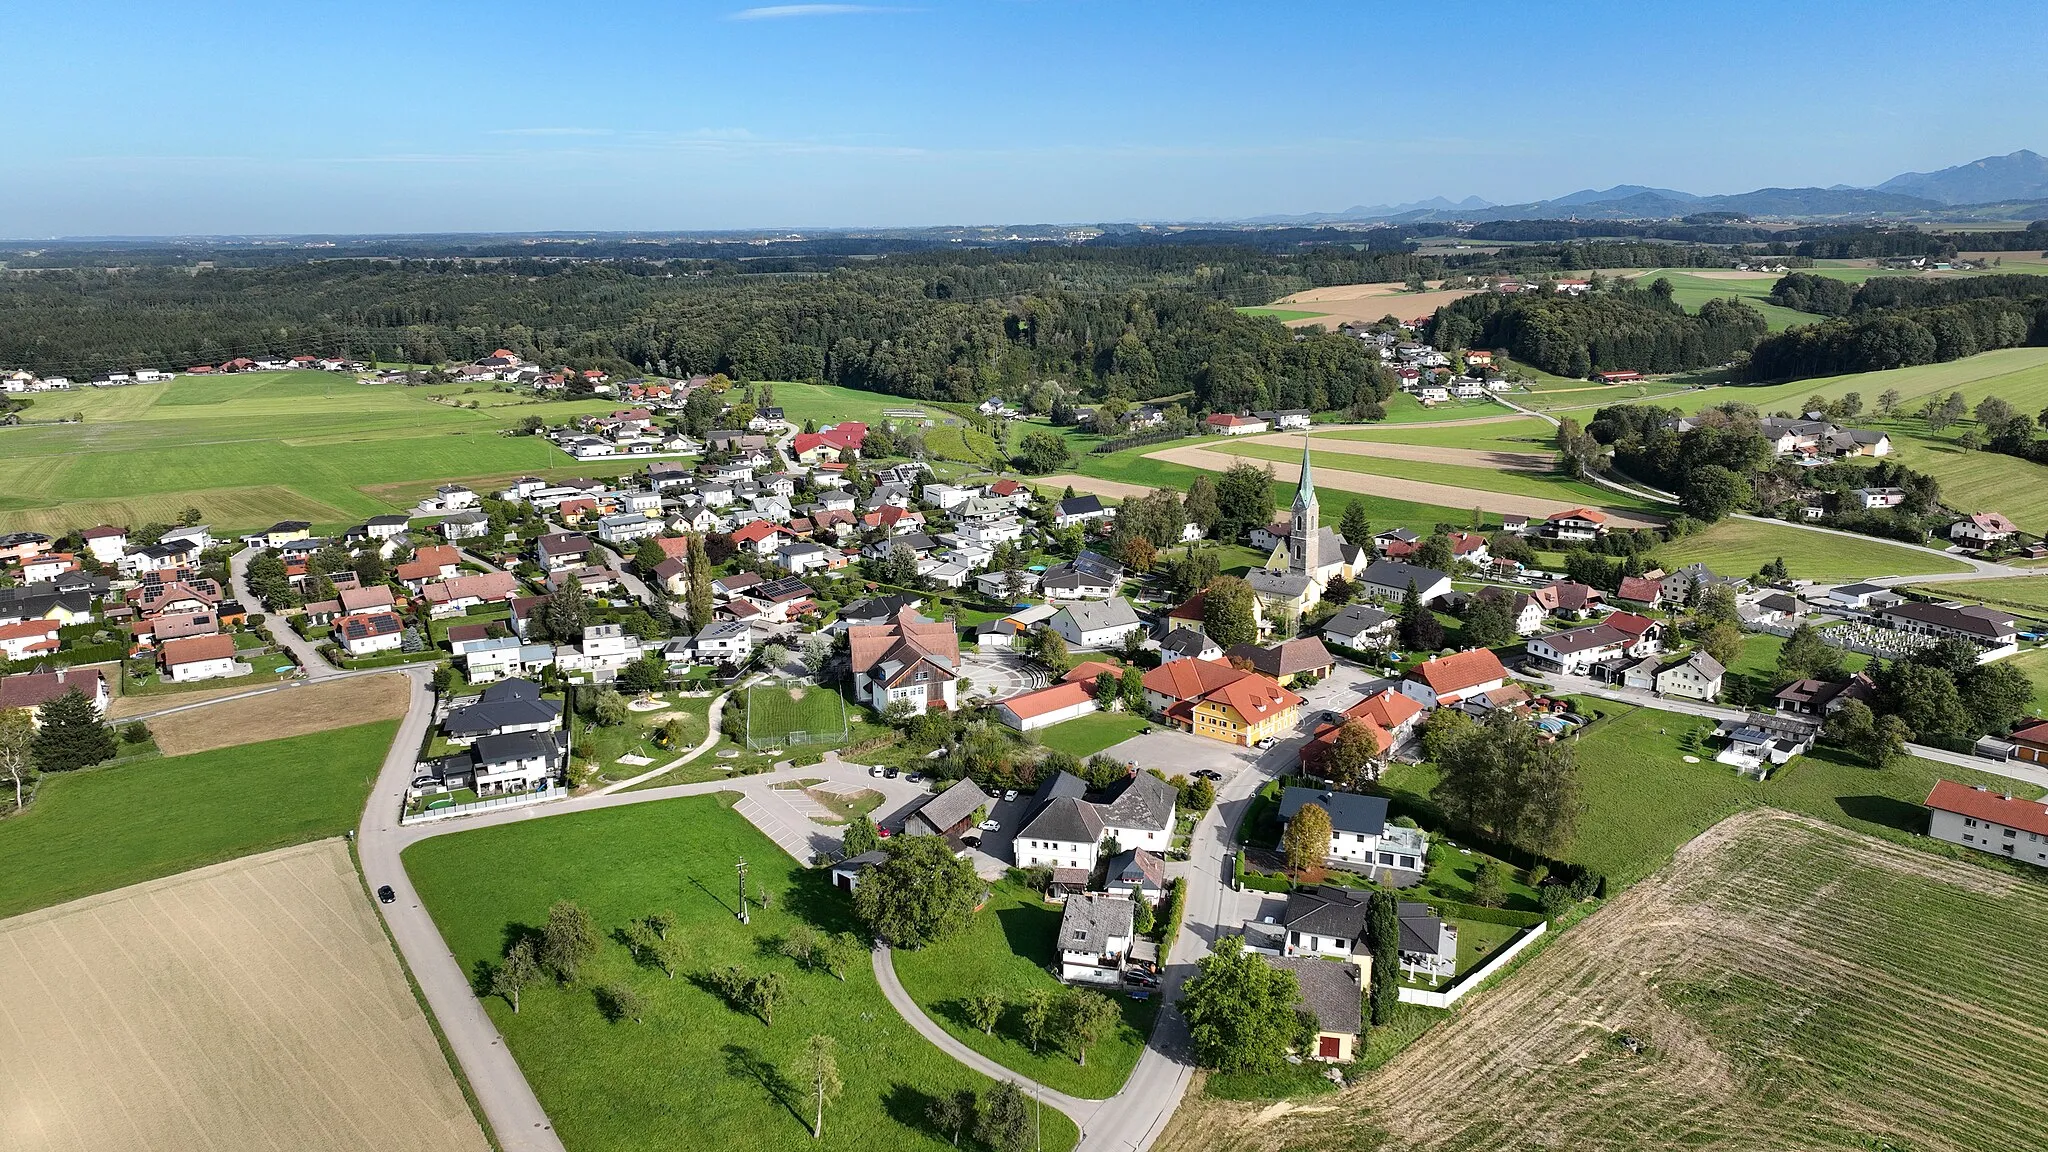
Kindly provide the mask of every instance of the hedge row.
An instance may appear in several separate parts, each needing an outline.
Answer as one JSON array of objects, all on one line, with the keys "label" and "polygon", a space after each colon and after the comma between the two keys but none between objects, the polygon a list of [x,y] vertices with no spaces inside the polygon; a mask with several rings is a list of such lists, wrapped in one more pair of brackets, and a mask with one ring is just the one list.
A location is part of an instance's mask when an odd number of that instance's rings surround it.
[{"label": "hedge row", "polygon": [[1185,877],[1176,877],[1169,883],[1165,896],[1166,911],[1159,921],[1161,925],[1158,953],[1159,963],[1163,968],[1168,959],[1173,945],[1181,929],[1185,913],[1186,881]]}]

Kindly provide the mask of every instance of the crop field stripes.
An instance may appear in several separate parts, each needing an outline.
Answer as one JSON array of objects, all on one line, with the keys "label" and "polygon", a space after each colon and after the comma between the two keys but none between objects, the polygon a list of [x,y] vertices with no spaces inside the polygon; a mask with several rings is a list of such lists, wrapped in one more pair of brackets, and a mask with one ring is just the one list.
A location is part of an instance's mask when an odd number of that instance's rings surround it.
[{"label": "crop field stripes", "polygon": [[[1774,810],[1732,816],[1686,846],[1668,867],[1624,893],[1347,1096],[1355,1106],[1339,1113],[1389,1133],[1393,1147],[1421,1149],[1884,1148],[1970,1152],[2040,1146],[2048,1125],[2048,968],[2039,951],[2048,934],[2048,885],[1881,841]],[[1328,1121],[1304,1115],[1272,1136],[1313,1142]]]}]

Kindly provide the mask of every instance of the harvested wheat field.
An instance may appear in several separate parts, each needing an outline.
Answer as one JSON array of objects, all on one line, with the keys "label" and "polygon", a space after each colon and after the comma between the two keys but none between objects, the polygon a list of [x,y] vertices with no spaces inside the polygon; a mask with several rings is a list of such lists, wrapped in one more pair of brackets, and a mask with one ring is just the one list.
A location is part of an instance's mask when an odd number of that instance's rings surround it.
[{"label": "harvested wheat field", "polygon": [[15,1152],[237,1152],[241,1150],[483,1152],[488,1146],[405,979],[341,841],[328,840],[221,864],[0,921],[0,1136],[0,1147]]},{"label": "harvested wheat field", "polygon": [[1275,308],[1309,306],[1325,315],[1286,322],[1290,328],[1321,324],[1333,328],[1346,321],[1375,322],[1390,314],[1403,321],[1431,315],[1437,309],[1476,291],[1472,289],[1441,291],[1407,292],[1401,283],[1383,283],[1325,286],[1291,294],[1269,305]]},{"label": "harvested wheat field", "polygon": [[2048,966],[2039,944],[2048,937],[2048,887],[1772,810],[1731,816],[1683,848],[1670,864],[1573,928],[1362,1084],[1302,1108],[1200,1101],[1166,1134],[1165,1147],[1212,1149],[1339,1148],[1425,1150],[1841,1149],[1984,1152],[2043,1147],[2048,1127]]},{"label": "harvested wheat field", "polygon": [[[1472,467],[1550,473],[1556,470],[1557,454],[1550,452],[1523,452],[1483,449],[1472,449],[1391,441],[1342,440],[1319,436],[1312,439],[1313,450],[1356,456],[1450,464]],[[1298,451],[1303,444],[1300,433],[1274,433],[1232,438],[1222,443],[1231,448],[1240,445],[1267,445]]]},{"label": "harvested wheat field", "polygon": [[407,675],[394,673],[312,683],[171,713],[148,722],[159,746],[166,755],[178,755],[253,742],[280,739],[403,716],[412,691]]}]

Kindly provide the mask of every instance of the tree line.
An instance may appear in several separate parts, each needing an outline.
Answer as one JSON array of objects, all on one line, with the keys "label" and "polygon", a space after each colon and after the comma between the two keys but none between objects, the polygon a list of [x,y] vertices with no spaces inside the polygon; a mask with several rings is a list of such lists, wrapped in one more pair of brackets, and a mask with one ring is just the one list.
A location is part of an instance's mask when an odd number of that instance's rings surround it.
[{"label": "tree line", "polygon": [[1428,330],[1431,342],[1448,351],[1470,348],[1504,348],[1517,359],[1555,375],[1585,377],[1598,370],[1673,372],[1728,362],[1753,347],[1766,330],[1764,318],[1736,299],[1711,299],[1693,316],[1676,302],[1670,282],[1659,277],[1647,289],[1628,285],[1574,297],[1547,291],[1514,294],[1478,293],[1439,309]]}]

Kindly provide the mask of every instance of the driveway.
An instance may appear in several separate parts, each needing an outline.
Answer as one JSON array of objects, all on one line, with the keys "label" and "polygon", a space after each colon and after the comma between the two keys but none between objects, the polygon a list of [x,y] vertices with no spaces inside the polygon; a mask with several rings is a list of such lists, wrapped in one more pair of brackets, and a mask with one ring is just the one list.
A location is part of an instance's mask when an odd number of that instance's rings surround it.
[{"label": "driveway", "polygon": [[[316,679],[336,675],[341,671],[320,655],[313,643],[299,636],[280,613],[265,612],[263,627],[282,651],[289,653],[307,678]],[[262,603],[249,589],[246,578],[248,565],[258,553],[258,549],[246,548],[230,557],[231,591],[239,602],[250,608]]]}]

